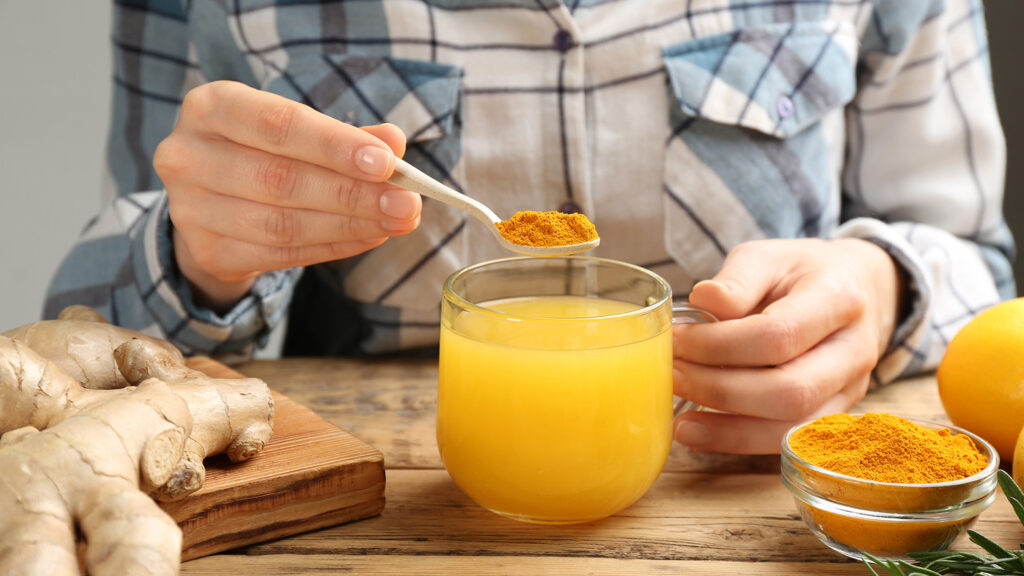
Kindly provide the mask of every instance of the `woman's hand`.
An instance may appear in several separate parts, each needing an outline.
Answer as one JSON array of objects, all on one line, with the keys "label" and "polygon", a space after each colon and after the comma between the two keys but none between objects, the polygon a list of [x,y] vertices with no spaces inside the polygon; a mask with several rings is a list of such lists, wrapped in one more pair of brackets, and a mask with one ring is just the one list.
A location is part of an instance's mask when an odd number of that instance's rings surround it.
[{"label": "woman's hand", "polygon": [[696,284],[691,294],[690,303],[714,313],[722,322],[674,326],[674,387],[677,395],[718,411],[688,411],[676,419],[676,440],[698,451],[741,453],[779,453],[782,435],[794,424],[816,417],[849,409],[866,394],[870,374],[889,342],[897,320],[901,287],[900,272],[891,257],[877,245],[858,239],[823,240],[799,239],[755,241],[741,245],[729,253],[720,272],[713,279]]},{"label": "woman's hand", "polygon": [[405,136],[397,127],[385,124],[361,129],[345,124],[297,102],[234,82],[214,82],[193,89],[185,96],[176,128],[156,149],[154,166],[167,191],[176,261],[197,294],[197,303],[218,310],[228,309],[249,290],[255,278],[265,271],[307,265],[349,257],[378,246],[390,237],[409,233],[418,226],[421,207],[420,195],[387,184],[396,160],[405,153]]}]

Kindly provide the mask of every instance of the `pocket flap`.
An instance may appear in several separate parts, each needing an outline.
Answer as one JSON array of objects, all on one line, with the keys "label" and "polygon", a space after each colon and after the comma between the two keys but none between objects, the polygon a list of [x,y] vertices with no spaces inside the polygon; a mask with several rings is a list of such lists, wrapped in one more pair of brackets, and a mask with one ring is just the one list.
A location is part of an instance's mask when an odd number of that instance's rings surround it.
[{"label": "pocket flap", "polygon": [[390,122],[402,129],[411,143],[441,138],[451,132],[460,97],[462,70],[455,66],[431,62],[395,58],[346,54],[326,54],[306,57],[289,65],[287,72],[270,83],[268,90],[305,102],[324,113],[350,124],[361,126]]},{"label": "pocket flap", "polygon": [[803,22],[774,24],[740,29],[733,32],[698,39],[664,48],[663,55],[671,89],[684,115],[748,128],[777,137],[789,137],[821,119],[829,111],[846,104],[853,98],[856,88],[855,68],[857,39],[852,25],[844,22]]}]

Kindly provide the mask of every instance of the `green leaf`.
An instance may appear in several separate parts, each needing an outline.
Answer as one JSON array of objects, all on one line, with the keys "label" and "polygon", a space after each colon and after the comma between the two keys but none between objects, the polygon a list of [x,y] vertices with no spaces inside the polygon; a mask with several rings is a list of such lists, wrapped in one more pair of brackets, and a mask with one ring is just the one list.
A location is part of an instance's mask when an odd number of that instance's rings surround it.
[{"label": "green leaf", "polygon": [[895,564],[888,560],[884,561],[866,552],[864,553],[867,558],[864,562],[875,576],[880,576],[871,566],[868,562],[868,560],[884,569],[892,576],[908,576]]},{"label": "green leaf", "polygon": [[898,564],[902,569],[912,571],[906,576],[942,576],[942,574],[922,566],[918,566],[912,565],[899,559]]},{"label": "green leaf", "polygon": [[979,533],[973,530],[968,530],[968,533],[970,540],[997,558],[1004,559],[1013,556],[1011,552],[1005,549],[993,541]]},{"label": "green leaf", "polygon": [[1005,557],[989,559],[984,562],[984,565],[998,568],[1012,572],[1010,573],[1024,574],[1024,560],[1018,555],[1011,552],[1009,557]]},{"label": "green leaf", "polygon": [[865,559],[863,561],[866,566],[872,574],[874,576],[881,576],[874,569],[869,561]]},{"label": "green leaf", "polygon": [[[1010,504],[1021,523],[1024,524],[1024,502],[1015,499],[1007,498]],[[1024,548],[1024,545],[1021,546]]]},{"label": "green leaf", "polygon": [[1020,522],[1024,525],[1024,493],[1014,480],[1011,475],[1000,468],[997,472],[997,480],[1004,494],[1010,502]]},{"label": "green leaf", "polygon": [[1014,480],[1011,475],[1002,469],[997,469],[997,480],[1002,490],[1007,497],[1019,500],[1024,502],[1024,493]]}]

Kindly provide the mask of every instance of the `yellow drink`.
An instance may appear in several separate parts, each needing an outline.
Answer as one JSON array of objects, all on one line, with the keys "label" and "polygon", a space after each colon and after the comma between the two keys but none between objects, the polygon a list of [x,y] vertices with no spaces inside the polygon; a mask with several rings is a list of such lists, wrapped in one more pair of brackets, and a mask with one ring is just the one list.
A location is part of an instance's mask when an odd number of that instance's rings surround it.
[{"label": "yellow drink", "polygon": [[482,304],[480,309],[445,309],[441,326],[437,436],[440,453],[451,476],[464,492],[485,508],[516,519],[544,523],[573,523],[605,517],[627,507],[641,497],[660,474],[672,441],[671,311],[667,304],[638,313],[639,306],[619,301],[575,296],[547,296],[510,299]]}]

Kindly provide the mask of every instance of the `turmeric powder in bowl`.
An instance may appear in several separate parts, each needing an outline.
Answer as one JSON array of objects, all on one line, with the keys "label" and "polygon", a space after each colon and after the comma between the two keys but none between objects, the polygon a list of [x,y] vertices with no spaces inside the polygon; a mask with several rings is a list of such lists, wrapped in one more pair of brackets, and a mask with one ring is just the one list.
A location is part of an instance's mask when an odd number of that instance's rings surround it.
[{"label": "turmeric powder in bowl", "polygon": [[554,211],[541,212],[535,211],[521,211],[515,213],[512,217],[495,224],[504,238],[514,244],[529,246],[565,246],[584,243],[599,238],[596,229],[586,215],[579,213],[565,213]]},{"label": "turmeric powder in bowl", "polygon": [[991,444],[964,430],[923,420],[902,418],[886,414],[867,414],[860,416],[839,414],[820,418],[792,429],[785,437],[782,448],[782,476],[805,523],[822,542],[847,556],[863,559],[866,552],[880,558],[909,559],[909,553],[946,550],[995,499],[998,456]]}]

